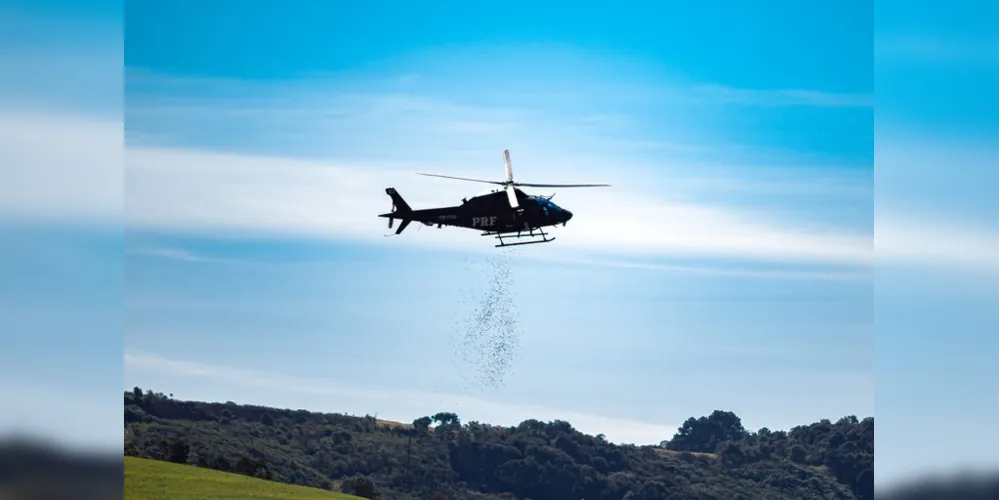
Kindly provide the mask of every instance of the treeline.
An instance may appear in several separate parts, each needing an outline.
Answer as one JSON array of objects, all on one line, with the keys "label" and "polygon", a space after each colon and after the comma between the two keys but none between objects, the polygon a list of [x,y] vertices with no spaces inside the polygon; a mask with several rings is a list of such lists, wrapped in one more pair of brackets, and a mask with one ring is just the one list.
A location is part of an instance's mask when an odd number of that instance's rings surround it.
[{"label": "treeline", "polygon": [[859,422],[856,416],[844,417],[835,423],[825,420],[805,426],[799,426],[788,431],[771,431],[765,427],[752,434],[744,429],[739,418],[733,412],[715,411],[710,416],[687,419],[672,439],[661,443],[665,448],[678,451],[715,452],[726,466],[733,467],[770,460],[788,460],[795,463],[827,470],[841,483],[851,488],[857,498],[865,500],[873,498],[874,484],[874,418],[868,417]]},{"label": "treeline", "polygon": [[873,418],[846,417],[834,423],[824,421],[786,431],[746,431],[734,413],[721,411],[685,422],[675,436],[657,446],[612,445],[602,437],[580,433],[567,422],[529,420],[510,428],[474,422],[462,423],[456,414],[445,412],[417,419],[410,425],[388,424],[372,418],[224,403],[178,401],[163,394],[137,389],[125,393],[125,453],[355,494],[368,498],[417,499],[508,499],[667,500],[740,498],[745,499],[873,499]]}]

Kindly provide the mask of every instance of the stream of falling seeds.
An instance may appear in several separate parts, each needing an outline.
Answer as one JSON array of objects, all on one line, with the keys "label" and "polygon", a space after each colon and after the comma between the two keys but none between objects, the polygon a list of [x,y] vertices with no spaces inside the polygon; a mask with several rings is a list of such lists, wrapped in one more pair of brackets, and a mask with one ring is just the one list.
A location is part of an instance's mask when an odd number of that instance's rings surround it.
[{"label": "stream of falling seeds", "polygon": [[462,381],[466,388],[471,384],[493,389],[500,387],[510,373],[514,359],[518,353],[520,332],[512,292],[512,269],[509,252],[505,252],[492,256],[466,261],[473,272],[468,273],[471,279],[463,293],[462,304],[456,324],[455,346],[460,363],[459,370],[462,374]]}]

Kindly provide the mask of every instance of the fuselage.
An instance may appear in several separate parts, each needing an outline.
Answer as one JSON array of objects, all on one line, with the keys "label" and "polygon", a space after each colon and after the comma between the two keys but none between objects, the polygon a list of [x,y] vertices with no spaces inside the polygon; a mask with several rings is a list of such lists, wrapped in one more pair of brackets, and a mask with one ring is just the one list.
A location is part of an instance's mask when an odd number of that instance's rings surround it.
[{"label": "fuselage", "polygon": [[409,219],[431,225],[452,226],[494,232],[502,232],[525,231],[535,228],[564,224],[572,218],[572,213],[541,197],[538,202],[521,203],[522,210],[513,210],[508,207],[475,206],[472,202],[454,206],[420,210],[416,210],[407,215]]},{"label": "fuselage", "polygon": [[546,197],[529,195],[517,190],[519,208],[511,209],[505,192],[500,191],[471,198],[459,205],[408,211],[404,213],[383,214],[382,218],[389,216],[403,220],[407,219],[429,225],[448,226],[503,233],[521,231],[567,223],[574,216],[571,212],[559,206]]}]

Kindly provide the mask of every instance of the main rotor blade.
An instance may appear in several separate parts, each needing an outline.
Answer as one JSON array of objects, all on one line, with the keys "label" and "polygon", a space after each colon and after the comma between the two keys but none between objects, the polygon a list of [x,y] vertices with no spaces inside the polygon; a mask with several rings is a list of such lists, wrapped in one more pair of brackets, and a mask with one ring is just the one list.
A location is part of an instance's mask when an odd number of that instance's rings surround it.
[{"label": "main rotor blade", "polygon": [[609,184],[550,184],[528,183],[514,183],[515,186],[536,187],[609,187]]},{"label": "main rotor blade", "polygon": [[444,178],[474,182],[486,183],[498,185],[504,185],[504,182],[475,179],[459,177],[442,175],[437,174],[417,173],[419,175],[427,176]]},{"label": "main rotor blade", "polygon": [[505,170],[506,176],[506,183],[513,183],[513,178],[510,154],[508,149],[504,149]]},{"label": "main rotor blade", "polygon": [[512,209],[517,209],[519,206],[519,202],[517,198],[515,188],[511,185],[507,183],[506,190],[507,195]]}]

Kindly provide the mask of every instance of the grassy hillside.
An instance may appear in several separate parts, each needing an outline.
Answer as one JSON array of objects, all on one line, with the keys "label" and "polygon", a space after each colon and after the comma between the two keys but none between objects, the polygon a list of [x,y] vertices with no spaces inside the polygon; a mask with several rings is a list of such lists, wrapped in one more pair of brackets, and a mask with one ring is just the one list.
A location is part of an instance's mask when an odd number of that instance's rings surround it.
[{"label": "grassy hillside", "polygon": [[873,492],[874,420],[847,416],[836,421],[824,420],[786,430],[746,430],[735,413],[718,410],[706,416],[687,419],[674,436],[664,436],[661,444],[641,446],[611,444],[602,435],[592,436],[577,431],[569,422],[528,420],[511,427],[461,421],[456,414],[445,412],[416,419],[410,424],[399,424],[366,417],[225,403],[179,401],[161,394],[137,389],[124,393],[125,454],[346,493],[368,498],[374,491],[394,500],[511,500],[529,498],[585,498],[589,500],[702,500],[725,498],[752,500],[872,500]]},{"label": "grassy hillside", "polygon": [[284,484],[252,477],[137,457],[124,457],[124,500],[285,500],[361,500],[357,497],[301,486]]}]

